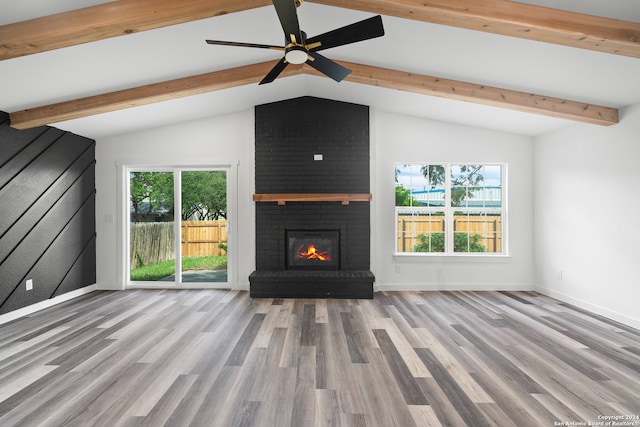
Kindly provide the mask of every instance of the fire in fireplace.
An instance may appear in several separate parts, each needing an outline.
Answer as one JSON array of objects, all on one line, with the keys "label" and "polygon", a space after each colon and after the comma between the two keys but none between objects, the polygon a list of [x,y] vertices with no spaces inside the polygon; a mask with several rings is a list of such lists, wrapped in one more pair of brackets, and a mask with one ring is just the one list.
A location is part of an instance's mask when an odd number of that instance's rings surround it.
[{"label": "fire in fireplace", "polygon": [[340,235],[339,230],[287,230],[286,235],[286,242],[287,246],[286,251],[286,268],[291,270],[295,269],[299,270],[303,269],[316,270],[338,270],[340,257],[339,253]]}]

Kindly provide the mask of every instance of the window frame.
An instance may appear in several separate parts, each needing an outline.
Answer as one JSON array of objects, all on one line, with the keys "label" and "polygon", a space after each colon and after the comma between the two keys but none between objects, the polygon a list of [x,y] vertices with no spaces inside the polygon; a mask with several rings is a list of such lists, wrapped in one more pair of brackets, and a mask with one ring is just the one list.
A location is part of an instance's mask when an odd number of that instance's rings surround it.
[{"label": "window frame", "polygon": [[[394,257],[441,257],[466,258],[470,257],[481,258],[492,258],[509,257],[508,242],[508,202],[507,198],[508,170],[508,164],[500,162],[394,162],[394,170],[401,166],[417,166],[436,165],[445,167],[444,200],[443,206],[394,206],[394,247]],[[500,167],[501,186],[500,199],[500,207],[452,206],[451,199],[452,182],[451,171],[453,166],[470,165],[495,166]],[[501,252],[455,252],[454,243],[454,224],[456,211],[469,213],[480,212],[489,215],[493,213],[500,215],[500,233],[496,236],[500,241]],[[445,248],[443,252],[403,252],[399,250],[400,235],[399,224],[399,212],[424,212],[430,215],[441,213],[444,217]],[[395,182],[394,191],[399,183]],[[410,191],[410,200],[412,200]]]}]

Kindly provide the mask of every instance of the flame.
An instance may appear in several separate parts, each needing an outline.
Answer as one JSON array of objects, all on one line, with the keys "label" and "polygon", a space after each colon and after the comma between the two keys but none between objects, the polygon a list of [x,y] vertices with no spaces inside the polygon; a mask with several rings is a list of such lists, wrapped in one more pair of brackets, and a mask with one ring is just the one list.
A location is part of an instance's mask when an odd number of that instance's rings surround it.
[{"label": "flame", "polygon": [[331,261],[331,257],[328,255],[328,251],[319,252],[313,243],[307,247],[306,252],[301,245],[298,250],[297,255],[299,259],[306,259],[310,260],[313,259],[317,259],[321,261]]}]

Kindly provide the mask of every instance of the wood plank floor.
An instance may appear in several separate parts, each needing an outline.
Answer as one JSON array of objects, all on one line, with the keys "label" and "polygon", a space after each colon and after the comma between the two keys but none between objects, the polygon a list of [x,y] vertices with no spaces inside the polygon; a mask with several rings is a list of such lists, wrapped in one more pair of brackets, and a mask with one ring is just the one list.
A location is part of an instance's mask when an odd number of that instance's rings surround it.
[{"label": "wood plank floor", "polygon": [[640,426],[640,332],[533,292],[380,292],[371,300],[250,299],[247,292],[216,290],[133,290],[118,292],[96,292],[0,326],[0,426],[385,426],[526,426],[593,425],[615,415],[620,425]]}]

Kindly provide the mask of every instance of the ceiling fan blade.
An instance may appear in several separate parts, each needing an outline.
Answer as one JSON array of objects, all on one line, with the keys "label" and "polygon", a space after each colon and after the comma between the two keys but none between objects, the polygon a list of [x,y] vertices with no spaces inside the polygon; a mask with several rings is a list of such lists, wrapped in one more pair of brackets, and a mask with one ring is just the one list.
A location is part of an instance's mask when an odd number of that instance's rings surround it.
[{"label": "ceiling fan blade", "polygon": [[384,29],[381,16],[379,15],[348,25],[311,38],[306,41],[307,45],[312,45],[313,43],[320,42],[320,46],[311,48],[311,50],[316,51],[344,45],[373,38],[379,37],[384,35]]},{"label": "ceiling fan blade", "polygon": [[261,85],[263,84],[270,83],[276,79],[281,72],[285,69],[288,64],[284,57],[272,68],[272,69],[262,80],[259,84]]},{"label": "ceiling fan blade", "polygon": [[331,78],[337,82],[341,81],[352,71],[313,51],[309,51],[308,53],[311,58],[305,63]]},{"label": "ceiling fan blade", "polygon": [[295,0],[273,0],[273,4],[275,8],[283,29],[287,41],[291,41],[291,35],[294,35],[298,43],[302,42],[301,34],[296,7]]},{"label": "ceiling fan blade", "polygon": [[251,43],[235,42],[226,41],[212,40],[206,40],[206,43],[213,45],[221,45],[230,46],[247,47],[258,48],[278,50],[284,50],[284,47],[272,45],[260,44]]}]

